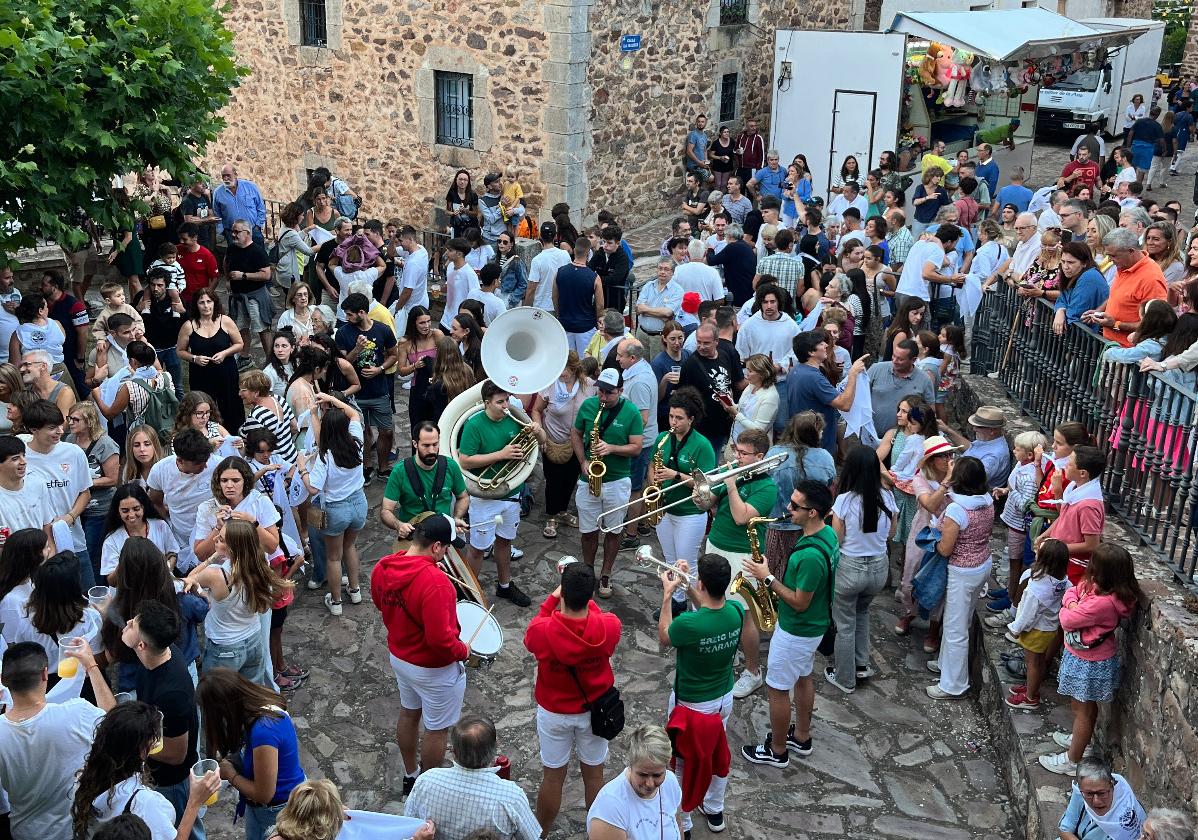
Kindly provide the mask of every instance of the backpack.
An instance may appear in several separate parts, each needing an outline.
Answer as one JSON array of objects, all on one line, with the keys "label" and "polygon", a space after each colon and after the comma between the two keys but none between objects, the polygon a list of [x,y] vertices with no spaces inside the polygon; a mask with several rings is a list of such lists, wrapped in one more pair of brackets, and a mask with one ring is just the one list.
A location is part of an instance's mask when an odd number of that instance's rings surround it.
[{"label": "backpack", "polygon": [[333,178],[332,183],[334,195],[333,200],[334,205],[339,215],[352,220],[356,219],[358,215],[359,207],[360,202],[348,194],[348,192],[338,192],[338,185],[348,191],[348,186],[341,179]]},{"label": "backpack", "polygon": [[539,237],[539,227],[536,220],[530,214],[526,213],[522,218],[516,228],[516,237],[537,240]]},{"label": "backpack", "polygon": [[[164,380],[160,380],[161,384],[156,388],[147,381],[137,381],[136,384],[144,390],[147,396],[147,401],[145,409],[141,416],[141,421],[150,426],[155,430],[164,444],[170,440],[173,431],[179,400],[174,391],[173,386]],[[134,418],[130,417],[128,425],[132,426]]]}]

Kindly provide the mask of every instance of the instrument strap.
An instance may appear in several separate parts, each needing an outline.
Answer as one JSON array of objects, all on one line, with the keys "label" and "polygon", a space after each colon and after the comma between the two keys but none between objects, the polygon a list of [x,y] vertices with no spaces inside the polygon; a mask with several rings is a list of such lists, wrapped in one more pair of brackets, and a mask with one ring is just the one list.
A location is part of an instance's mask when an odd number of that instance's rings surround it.
[{"label": "instrument strap", "polygon": [[[613,407],[609,410],[609,414],[605,421],[601,419],[599,429],[599,438],[602,440],[605,433],[612,424],[620,412],[625,399],[621,397],[620,401]],[[598,407],[599,416],[602,417],[605,408],[600,404]]]},{"label": "instrument strap", "polygon": [[420,468],[415,464],[415,455],[404,460],[403,464],[409,484],[423,507],[424,511],[436,513],[435,504],[444,488],[447,471],[448,457],[439,454],[437,461],[430,495],[425,495],[420,488],[424,487],[420,474]]},{"label": "instrument strap", "polygon": [[669,455],[666,461],[666,466],[680,473],[679,458],[681,452],[685,447],[694,429],[692,428],[683,437],[680,443],[673,434],[670,434],[670,450]]}]

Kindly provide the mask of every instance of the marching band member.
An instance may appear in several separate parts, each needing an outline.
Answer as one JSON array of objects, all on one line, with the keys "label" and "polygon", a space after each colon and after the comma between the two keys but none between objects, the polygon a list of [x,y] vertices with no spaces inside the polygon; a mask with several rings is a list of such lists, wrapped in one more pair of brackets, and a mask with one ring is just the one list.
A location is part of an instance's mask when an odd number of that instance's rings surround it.
[{"label": "marching band member", "polygon": [[[685,586],[685,578],[662,571],[663,597],[658,623],[658,643],[676,649],[676,679],[668,703],[668,730],[678,730],[675,742],[677,752],[676,773],[683,792],[682,830],[689,833],[692,826],[690,811],[697,805],[706,818],[709,830],[720,833],[726,828],[723,815],[729,760],[726,727],[733,705],[733,665],[746,610],[739,603],[727,601],[725,595],[731,580],[731,566],[725,557],[710,553],[702,556],[697,562],[697,581],[691,591],[698,609],[671,619],[668,610],[674,591]],[[700,787],[703,779],[696,777],[689,786],[684,771],[688,753],[694,769],[701,763],[694,760],[696,756],[711,756],[709,784]],[[676,565],[687,572],[689,564],[683,559]]]},{"label": "marching band member", "polygon": [[[702,416],[704,409],[702,396],[692,387],[686,386],[676,390],[670,397],[668,416],[670,429],[657,437],[653,451],[660,454],[661,469],[653,469],[651,479],[663,489],[660,507],[690,496],[693,490],[690,484],[679,484],[697,469],[707,472],[714,470],[718,459],[708,439],[694,429],[695,422]],[[656,529],[665,562],[673,566],[679,560],[699,557],[707,525],[707,514],[691,501],[685,501],[665,512]],[[671,604],[672,615],[676,617],[686,610],[686,592],[684,588],[676,589]]]},{"label": "marching band member", "polygon": [[[439,564],[452,544],[459,543],[454,524],[447,516],[435,515],[422,520],[411,532],[412,543],[408,550],[381,558],[371,572],[371,598],[383,616],[391,666],[397,680],[401,705],[396,735],[404,766],[403,794],[407,796],[421,770],[440,767],[444,757],[449,728],[460,719],[466,683],[463,661],[469,657],[469,648],[461,641],[456,609],[456,589]],[[423,743],[418,732],[423,718]]]},{"label": "marching band member", "polygon": [[398,463],[390,474],[382,501],[381,520],[384,525],[396,531],[400,539],[407,539],[413,531],[411,520],[421,513],[428,511],[454,517],[458,528],[464,529],[469,499],[461,469],[455,461],[439,454],[440,432],[436,424],[430,421],[421,421],[415,426],[412,456]]},{"label": "marching band member", "polygon": [[[773,506],[777,487],[766,471],[755,474],[744,474],[725,480],[721,486],[712,488],[719,501],[707,540],[706,552],[722,554],[739,572],[742,561],[751,557],[751,548],[746,527],[751,518],[767,515]],[[746,697],[762,685],[759,658],[760,635],[756,623],[746,615],[741,642],[746,668],[737,682],[733,693],[738,700]],[[749,429],[742,433],[733,446],[737,467],[744,467],[762,461],[770,446],[768,435],[760,430]],[[765,525],[758,525],[759,546],[765,548]]]},{"label": "marching band member", "polygon": [[[476,525],[470,532],[470,547],[467,554],[467,561],[477,577],[481,569],[484,552],[493,546],[497,573],[496,597],[504,598],[521,607],[528,607],[532,601],[511,579],[512,541],[516,535],[519,523],[521,485],[508,488],[508,493],[503,499],[488,499],[471,496],[469,500],[470,521]],[[464,423],[458,450],[462,467],[485,478],[494,473],[497,468],[523,457],[520,448],[512,443],[523,427],[508,411],[510,394],[490,380],[483,383],[481,393],[485,410],[474,414]],[[544,431],[534,422],[529,429],[543,446],[545,440]],[[497,526],[491,522],[498,515],[503,520]]]},{"label": "marching band member", "polygon": [[[621,529],[625,516],[625,507],[631,495],[631,460],[641,453],[644,426],[640,413],[634,405],[622,397],[623,376],[616,368],[605,368],[596,382],[599,394],[584,401],[578,413],[571,436],[575,454],[583,468],[575,494],[584,563],[593,568],[599,541],[600,527],[604,528],[602,571],[599,578],[598,595],[604,599],[612,596],[610,577],[622,538]],[[593,495],[590,490],[588,476],[593,458],[600,460],[606,467],[599,495]],[[602,511],[621,508],[608,516],[602,516]]]}]

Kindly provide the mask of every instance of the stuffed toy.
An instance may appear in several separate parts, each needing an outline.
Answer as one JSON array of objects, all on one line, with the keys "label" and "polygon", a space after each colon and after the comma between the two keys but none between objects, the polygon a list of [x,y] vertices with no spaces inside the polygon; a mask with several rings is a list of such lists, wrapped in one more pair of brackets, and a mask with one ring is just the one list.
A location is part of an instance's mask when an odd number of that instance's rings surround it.
[{"label": "stuffed toy", "polygon": [[940,87],[947,88],[952,80],[952,72],[954,65],[952,49],[943,45],[937,45],[940,51],[936,58],[936,79]]},{"label": "stuffed toy", "polygon": [[970,88],[975,92],[984,94],[992,91],[992,72],[990,66],[984,63],[980,63],[972,69],[968,82]]},{"label": "stuffed toy", "polygon": [[934,87],[937,83],[936,73],[937,65],[937,58],[939,57],[941,49],[940,45],[933,43],[929,45],[927,53],[923,56],[918,67],[918,75],[921,84],[926,87]]},{"label": "stuffed toy", "polygon": [[971,72],[972,55],[966,52],[958,50],[954,52],[952,67],[950,71],[950,81],[944,99],[944,104],[948,107],[962,107],[965,103],[965,96],[967,88],[967,82]]},{"label": "stuffed toy", "polygon": [[336,246],[333,253],[339,260],[344,270],[351,272],[362,270],[373,265],[379,254],[379,250],[365,235],[360,233],[352,236]]}]

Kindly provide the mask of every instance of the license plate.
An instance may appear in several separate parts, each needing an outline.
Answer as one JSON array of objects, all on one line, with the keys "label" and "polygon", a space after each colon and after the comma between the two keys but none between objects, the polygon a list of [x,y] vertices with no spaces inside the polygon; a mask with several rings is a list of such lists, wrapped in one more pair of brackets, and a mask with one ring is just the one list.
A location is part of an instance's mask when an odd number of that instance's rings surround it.
[{"label": "license plate", "polygon": [[1067,129],[1085,129],[1085,123],[1068,122],[1063,123],[1063,127]]}]

